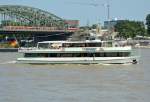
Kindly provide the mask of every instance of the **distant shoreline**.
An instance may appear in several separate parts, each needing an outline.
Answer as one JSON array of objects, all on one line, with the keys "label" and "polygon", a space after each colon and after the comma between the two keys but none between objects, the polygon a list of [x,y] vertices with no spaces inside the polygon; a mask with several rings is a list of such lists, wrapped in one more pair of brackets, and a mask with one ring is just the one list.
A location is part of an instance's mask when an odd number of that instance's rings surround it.
[{"label": "distant shoreline", "polygon": [[136,48],[145,48],[150,49],[150,46],[133,46]]},{"label": "distant shoreline", "polygon": [[18,52],[18,48],[0,48],[0,52]]}]

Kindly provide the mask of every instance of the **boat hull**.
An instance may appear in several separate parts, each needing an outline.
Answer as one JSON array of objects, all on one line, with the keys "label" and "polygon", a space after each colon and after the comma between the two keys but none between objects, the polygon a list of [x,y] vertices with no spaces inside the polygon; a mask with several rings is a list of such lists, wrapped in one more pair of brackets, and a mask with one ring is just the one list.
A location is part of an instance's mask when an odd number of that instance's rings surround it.
[{"label": "boat hull", "polygon": [[21,63],[36,64],[128,64],[126,63],[136,64],[138,62],[138,58],[136,57],[106,57],[108,58],[104,57],[91,57],[93,58],[89,57],[89,58],[87,57],[85,58],[19,58],[17,59],[17,63]]}]

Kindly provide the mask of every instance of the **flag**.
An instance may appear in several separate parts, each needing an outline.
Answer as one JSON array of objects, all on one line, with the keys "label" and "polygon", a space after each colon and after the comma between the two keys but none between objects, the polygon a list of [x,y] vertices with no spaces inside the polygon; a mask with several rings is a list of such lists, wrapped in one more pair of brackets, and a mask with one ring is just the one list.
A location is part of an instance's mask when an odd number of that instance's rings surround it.
[{"label": "flag", "polygon": [[18,44],[18,42],[16,40],[12,40],[11,42],[10,40],[10,44],[12,47],[16,47]]}]

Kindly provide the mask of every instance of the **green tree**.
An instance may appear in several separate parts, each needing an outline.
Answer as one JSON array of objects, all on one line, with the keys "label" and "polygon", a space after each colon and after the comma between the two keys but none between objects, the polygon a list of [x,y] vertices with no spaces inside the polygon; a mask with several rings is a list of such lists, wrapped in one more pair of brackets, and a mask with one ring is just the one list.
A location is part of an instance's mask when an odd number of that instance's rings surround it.
[{"label": "green tree", "polygon": [[91,27],[92,29],[96,29],[98,25],[97,24],[93,24]]},{"label": "green tree", "polygon": [[144,36],[145,34],[145,27],[143,22],[137,21],[121,20],[123,21],[118,21],[116,25],[115,26],[116,31],[120,33],[119,34],[120,37],[129,38],[129,37],[133,38],[137,35],[139,35]]},{"label": "green tree", "polygon": [[149,35],[150,37],[150,14],[148,14],[146,18],[147,31],[147,35]]}]

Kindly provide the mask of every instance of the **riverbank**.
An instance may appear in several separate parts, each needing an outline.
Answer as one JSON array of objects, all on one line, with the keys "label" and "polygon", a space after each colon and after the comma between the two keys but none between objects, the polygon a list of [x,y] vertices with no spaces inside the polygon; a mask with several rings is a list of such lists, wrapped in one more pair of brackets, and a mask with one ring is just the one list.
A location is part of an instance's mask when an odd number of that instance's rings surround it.
[{"label": "riverbank", "polygon": [[18,52],[18,48],[0,48],[0,52]]},{"label": "riverbank", "polygon": [[150,47],[150,46],[134,46],[134,48],[145,48],[149,49]]}]

